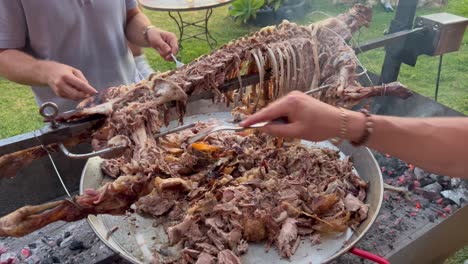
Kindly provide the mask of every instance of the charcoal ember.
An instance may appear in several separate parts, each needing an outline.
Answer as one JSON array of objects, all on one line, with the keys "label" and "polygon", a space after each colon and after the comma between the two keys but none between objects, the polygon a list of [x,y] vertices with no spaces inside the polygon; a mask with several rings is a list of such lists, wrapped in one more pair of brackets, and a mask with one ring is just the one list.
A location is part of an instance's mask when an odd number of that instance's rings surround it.
[{"label": "charcoal ember", "polygon": [[439,180],[441,176],[440,176],[436,174],[430,174],[428,177],[433,180],[435,181],[439,181]]},{"label": "charcoal ember", "polygon": [[17,258],[14,253],[8,252],[9,253],[4,253],[0,255],[0,264],[10,264],[19,263]]},{"label": "charcoal ember", "polygon": [[384,176],[397,177],[404,174],[409,168],[408,164],[396,158],[389,156],[388,158],[385,154],[379,153],[375,153],[374,155],[376,158],[379,164],[382,168],[385,168],[382,172]]},{"label": "charcoal ember", "polygon": [[72,250],[79,250],[84,249],[84,245],[82,241],[73,240],[69,246],[69,249]]},{"label": "charcoal ember", "polygon": [[34,255],[32,256],[25,261],[26,264],[35,264],[42,263],[41,260],[43,258],[38,257]]},{"label": "charcoal ember", "polygon": [[70,236],[62,240],[62,242],[58,246],[63,248],[67,248],[71,245],[73,241],[75,241],[74,237],[72,236]]},{"label": "charcoal ember", "polygon": [[64,233],[64,239],[67,238],[71,236],[71,232],[67,231],[65,232]]},{"label": "charcoal ember", "polygon": [[9,250],[7,248],[1,245],[0,246],[0,255],[1,255],[7,252]]},{"label": "charcoal ember", "polygon": [[442,184],[441,186],[438,182],[434,182],[434,183],[424,186],[426,187],[421,188],[417,188],[415,187],[413,191],[420,194],[425,198],[433,201],[439,198],[440,198],[440,193],[443,189]]},{"label": "charcoal ember", "polygon": [[447,176],[443,176],[445,177],[441,177],[438,182],[443,188],[443,190],[452,189],[451,182],[451,178]]},{"label": "charcoal ember", "polygon": [[[36,249],[37,248],[37,244],[35,243],[32,243],[28,244],[28,247],[31,249]],[[1,255],[1,251],[0,253]]]},{"label": "charcoal ember", "polygon": [[427,185],[424,187],[423,186],[423,190],[427,192],[440,193],[442,191],[443,187],[438,182],[434,182],[434,183]]},{"label": "charcoal ember", "polygon": [[448,214],[450,214],[454,211],[453,210],[452,206],[448,205],[442,209]]},{"label": "charcoal ember", "polygon": [[59,248],[60,247],[62,242],[64,241],[62,240],[64,239],[60,238],[56,240],[56,244]]},{"label": "charcoal ember", "polygon": [[461,183],[461,179],[459,178],[452,178],[450,181],[451,188],[455,188],[459,187]]},{"label": "charcoal ember", "polygon": [[21,255],[25,258],[29,258],[30,257],[32,253],[31,250],[27,248],[23,248],[21,251]]},{"label": "charcoal ember", "polygon": [[427,177],[428,176],[430,175],[420,168],[416,167],[414,170],[414,178],[417,180],[421,180]]},{"label": "charcoal ember", "polygon": [[52,255],[48,255],[39,263],[42,264],[49,264],[60,263],[60,259],[56,256]]},{"label": "charcoal ember", "polygon": [[446,198],[452,201],[459,206],[461,206],[463,202],[464,202],[468,201],[468,190],[464,188],[456,188],[458,189],[450,190],[446,190],[441,192],[441,195]]},{"label": "charcoal ember", "polygon": [[55,241],[53,239],[48,236],[43,236],[45,237],[41,238],[41,241],[46,245],[50,247],[52,247],[55,243]]}]

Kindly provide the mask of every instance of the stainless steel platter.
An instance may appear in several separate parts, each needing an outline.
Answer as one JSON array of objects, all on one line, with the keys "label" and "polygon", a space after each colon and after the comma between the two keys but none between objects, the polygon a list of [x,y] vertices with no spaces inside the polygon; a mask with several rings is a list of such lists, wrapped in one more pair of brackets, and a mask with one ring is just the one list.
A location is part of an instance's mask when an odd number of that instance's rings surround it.
[{"label": "stainless steel platter", "polygon": [[[291,260],[281,259],[275,250],[270,250],[267,254],[264,249],[264,244],[254,244],[250,243],[248,253],[242,257],[243,263],[325,263],[336,258],[351,249],[368,230],[375,220],[381,207],[383,192],[383,179],[378,165],[370,151],[366,148],[356,148],[344,142],[339,148],[343,156],[351,156],[354,163],[354,168],[360,177],[369,183],[366,202],[369,206],[368,218],[361,224],[355,232],[350,229],[343,234],[322,237],[322,244],[312,246],[309,240],[304,240]],[[145,218],[135,213],[127,216],[112,216],[106,215],[90,216],[88,220],[91,226],[98,236],[113,250],[132,263],[145,263],[141,249],[135,237],[143,238],[147,247],[158,249],[163,243],[167,242],[167,236],[161,227],[153,227],[154,219]],[[187,114],[184,120],[185,123],[215,119],[224,122],[232,119],[228,108],[219,105],[215,105],[210,101],[199,101],[189,105]],[[102,159],[96,157],[88,160],[82,174],[80,189],[81,194],[86,189],[90,188],[97,189],[105,182],[111,180],[101,173],[100,166]],[[336,148],[328,142],[315,143],[303,141],[304,145],[316,145],[323,147]],[[170,128],[178,124],[172,121]],[[119,228],[114,232],[110,232],[115,227]]]}]

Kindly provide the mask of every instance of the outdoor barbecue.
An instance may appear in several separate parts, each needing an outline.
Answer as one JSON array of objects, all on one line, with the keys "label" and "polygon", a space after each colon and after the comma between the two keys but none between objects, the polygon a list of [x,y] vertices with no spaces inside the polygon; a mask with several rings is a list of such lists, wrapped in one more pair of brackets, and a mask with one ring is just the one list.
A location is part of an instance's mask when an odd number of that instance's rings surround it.
[{"label": "outdoor barbecue", "polygon": [[[58,263],[64,260],[69,262],[148,263],[317,263],[354,263],[357,259],[347,252],[378,263],[390,263],[383,256],[402,262],[404,249],[395,250],[395,243],[410,244],[400,238],[422,225],[442,227],[446,217],[458,222],[467,215],[468,185],[466,181],[432,174],[390,156],[346,143],[314,142],[268,136],[253,127],[241,130],[236,124],[294,90],[301,91],[327,104],[346,109],[368,108],[371,112],[405,115],[398,104],[430,105],[433,112],[451,115],[463,115],[414,93],[397,80],[399,65],[403,62],[414,66],[419,55],[441,55],[458,49],[468,20],[448,14],[417,17],[413,26],[414,13],[407,9],[416,8],[417,1],[400,2],[395,19],[408,20],[408,26],[394,24],[384,38],[358,44],[352,42],[353,34],[372,23],[372,8],[358,4],[342,14],[307,25],[300,25],[286,21],[232,41],[174,70],[153,74],[141,82],[113,87],[83,100],[74,110],[61,112],[54,103],[43,104],[40,112],[48,124],[42,129],[0,141],[0,179],[19,178],[22,171],[46,158],[51,160],[57,172],[52,156],[61,155],[72,160],[87,160],[81,176],[79,194],[36,205],[28,205],[6,213],[0,219],[0,263],[32,262]],[[356,55],[384,45],[389,50],[380,78],[367,70]],[[82,143],[92,145],[92,152],[78,154],[73,150]],[[235,132],[209,130],[220,125]],[[95,234],[102,240],[85,241]],[[425,41],[430,44],[418,46],[413,43]],[[452,249],[441,248],[441,256]],[[15,247],[21,249],[19,255],[12,252]],[[82,223],[87,220],[94,232]],[[59,228],[60,221],[70,222]],[[21,245],[21,241],[29,241],[29,245]],[[82,232],[72,229],[79,226]]]}]

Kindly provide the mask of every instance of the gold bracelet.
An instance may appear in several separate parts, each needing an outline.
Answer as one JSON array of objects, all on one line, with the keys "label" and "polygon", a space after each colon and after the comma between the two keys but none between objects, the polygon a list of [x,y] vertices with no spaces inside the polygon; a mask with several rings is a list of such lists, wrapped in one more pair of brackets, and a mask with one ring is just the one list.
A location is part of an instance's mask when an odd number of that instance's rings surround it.
[{"label": "gold bracelet", "polygon": [[358,111],[365,115],[366,120],[365,123],[365,127],[363,133],[360,138],[356,141],[351,142],[352,145],[356,147],[364,145],[369,139],[374,130],[374,123],[371,115],[368,110],[364,109],[360,109],[362,110]]},{"label": "gold bracelet", "polygon": [[348,117],[346,113],[346,110],[340,107],[339,110],[340,108],[341,114],[340,112],[341,123],[339,136],[330,140],[331,143],[337,146],[338,145],[342,142],[344,138],[346,138],[348,127]]}]

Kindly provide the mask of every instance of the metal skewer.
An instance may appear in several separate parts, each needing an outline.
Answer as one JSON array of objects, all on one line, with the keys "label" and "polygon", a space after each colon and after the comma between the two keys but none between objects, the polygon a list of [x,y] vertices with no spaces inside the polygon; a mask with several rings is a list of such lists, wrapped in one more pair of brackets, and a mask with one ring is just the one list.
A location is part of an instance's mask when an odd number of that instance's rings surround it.
[{"label": "metal skewer", "polygon": [[[228,130],[236,131],[240,131],[248,129],[256,128],[260,128],[265,126],[271,123],[279,123],[283,124],[287,123],[287,120],[282,119],[280,120],[276,120],[269,122],[265,122],[256,124],[248,128],[237,126],[219,126],[213,127],[208,130],[204,132],[201,132],[194,136],[190,138],[187,142],[191,144],[205,137],[209,134],[216,132]],[[60,142],[59,147],[60,151],[66,156],[72,159],[86,159],[97,156],[108,155],[112,155],[112,153],[116,153],[126,148],[128,146],[117,146],[99,150],[90,153],[82,154],[76,154],[72,153]],[[188,129],[194,127],[196,123],[186,125],[182,126],[162,132],[153,136],[156,138],[161,137]],[[310,95],[314,93],[319,92],[331,86],[329,85],[325,85],[305,92],[305,94]]]},{"label": "metal skewer", "polygon": [[224,125],[212,127],[198,133],[192,137],[187,140],[187,143],[191,144],[196,142],[204,138],[210,134],[213,133],[222,131],[226,131],[228,130],[238,132],[243,131],[249,129],[256,129],[264,127],[267,125],[272,124],[287,124],[288,120],[285,118],[280,118],[267,122],[263,122],[255,124],[249,127],[233,126],[222,126]]}]

